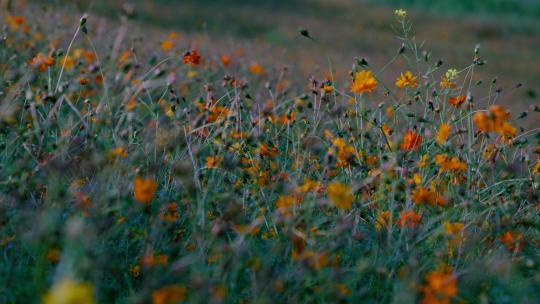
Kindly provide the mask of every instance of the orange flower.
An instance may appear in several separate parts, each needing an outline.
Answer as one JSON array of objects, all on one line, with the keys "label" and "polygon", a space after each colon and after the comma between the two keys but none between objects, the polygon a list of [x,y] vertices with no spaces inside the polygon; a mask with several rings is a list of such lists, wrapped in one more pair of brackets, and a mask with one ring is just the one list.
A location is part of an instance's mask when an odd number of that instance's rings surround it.
[{"label": "orange flower", "polygon": [[424,204],[437,205],[441,206],[445,204],[446,202],[444,198],[440,195],[436,193],[434,189],[429,189],[424,187],[420,187],[417,189],[412,191],[412,195],[411,199],[414,203],[419,204]]},{"label": "orange flower", "polygon": [[344,139],[337,137],[332,140],[333,146],[328,150],[329,155],[335,155],[337,149],[337,154],[336,156],[338,161],[336,165],[338,167],[345,167],[349,165],[350,161],[352,161],[357,154],[356,150],[353,146],[349,146]]},{"label": "orange flower", "polygon": [[440,125],[438,132],[436,136],[436,141],[439,145],[443,145],[446,141],[447,140],[449,135],[452,130],[450,126],[448,124],[444,123]]},{"label": "orange flower", "polygon": [[328,196],[333,205],[339,208],[346,209],[351,208],[352,203],[354,200],[354,196],[352,193],[351,187],[347,185],[343,184],[339,182],[335,182],[328,185],[327,192],[328,190]]},{"label": "orange flower", "polygon": [[168,261],[168,256],[163,254],[156,255],[150,250],[149,249],[141,258],[141,265],[146,266],[162,266],[167,265]]},{"label": "orange flower", "polygon": [[206,159],[206,165],[208,169],[214,168],[218,167],[221,163],[223,159],[219,156],[207,156]]},{"label": "orange flower", "polygon": [[420,224],[421,222],[421,214],[417,213],[413,210],[405,210],[400,212],[400,215],[397,222],[397,225],[401,227],[407,227],[412,228]]},{"label": "orange flower", "polygon": [[177,204],[173,202],[167,205],[167,209],[160,215],[160,219],[163,221],[168,222],[175,222],[179,217],[177,209]]},{"label": "orange flower", "polygon": [[6,19],[7,23],[13,32],[20,29],[23,28],[23,27],[25,23],[25,18],[22,16],[7,16]]},{"label": "orange flower", "polygon": [[167,51],[171,50],[174,45],[174,43],[170,40],[166,40],[161,43],[161,47],[163,51]]},{"label": "orange flower", "polygon": [[404,138],[401,148],[402,150],[407,151],[414,150],[418,148],[422,142],[423,138],[419,135],[409,129],[407,133]]},{"label": "orange flower", "polygon": [[122,52],[119,57],[118,60],[118,65],[120,66],[126,63],[131,57],[131,52],[129,50],[125,50],[127,51]]},{"label": "orange flower", "polygon": [[47,253],[47,260],[51,262],[55,263],[59,261],[61,257],[61,253],[59,249],[57,248],[50,248]]},{"label": "orange flower", "polygon": [[462,230],[464,229],[464,224],[460,222],[456,222],[452,223],[448,222],[444,222],[443,225],[445,232],[446,235],[449,236],[455,236],[461,234]]},{"label": "orange flower", "polygon": [[440,154],[435,156],[436,163],[440,166],[440,172],[451,171],[464,171],[468,168],[466,163],[461,161],[457,156],[455,156],[450,159],[449,160],[446,154]]},{"label": "orange flower", "polygon": [[458,248],[464,237],[465,237],[464,230],[465,225],[463,223],[459,222],[449,223],[451,222],[443,222],[444,234],[450,239],[446,242],[449,248],[450,254],[452,254],[454,248]]},{"label": "orange flower", "polygon": [[135,199],[141,203],[146,204],[152,200],[157,189],[157,185],[153,179],[149,177],[145,179],[140,177],[136,177],[133,182],[134,191],[134,195]]},{"label": "orange flower", "polygon": [[104,79],[102,75],[99,75],[95,76],[94,80],[97,85],[98,85],[102,84]]},{"label": "orange flower", "polygon": [[509,251],[516,253],[520,251],[523,247],[524,246],[523,239],[523,234],[519,232],[514,232],[508,231],[500,236],[499,239],[505,246]]},{"label": "orange flower", "polygon": [[175,285],[171,285],[152,291],[152,304],[172,304],[180,302],[185,300],[187,292],[187,288],[183,286]]},{"label": "orange flower", "polygon": [[80,77],[78,78],[78,82],[80,85],[84,85],[83,86],[88,84],[89,83],[89,79],[85,77]]},{"label": "orange flower", "polygon": [[296,113],[294,112],[289,113],[291,114],[283,114],[277,117],[273,116],[275,115],[270,115],[268,118],[270,122],[275,123],[273,124],[288,125],[295,121],[296,115]]},{"label": "orange flower", "polygon": [[377,81],[374,77],[372,71],[368,70],[363,70],[356,73],[350,88],[352,92],[358,94],[366,92],[371,93],[376,89],[377,85]]},{"label": "orange flower", "polygon": [[211,289],[212,297],[212,298],[214,301],[215,302],[222,302],[225,298],[227,295],[227,290],[225,286],[221,285],[217,285]]},{"label": "orange flower", "polygon": [[451,97],[450,97],[448,101],[449,103],[450,104],[457,107],[464,103],[466,99],[466,96],[460,95],[461,96]]},{"label": "orange flower", "polygon": [[276,155],[280,155],[279,151],[276,146],[270,148],[265,144],[261,144],[259,148],[259,152],[261,156],[266,157],[272,158]]},{"label": "orange flower", "polygon": [[334,91],[334,87],[332,85],[326,84],[322,87],[322,91],[327,94],[332,93]]},{"label": "orange flower", "polygon": [[251,64],[249,69],[251,73],[258,75],[261,75],[265,73],[263,66],[257,63],[252,63],[254,64]]},{"label": "orange flower", "polygon": [[223,118],[224,118],[230,113],[230,109],[225,106],[218,105],[214,105],[209,108],[209,114],[207,120],[211,123]]},{"label": "orange flower", "polygon": [[220,59],[222,64],[225,66],[229,66],[231,62],[231,60],[230,56],[223,54],[225,55],[221,55]]},{"label": "orange flower", "polygon": [[94,52],[90,51],[86,51],[85,53],[84,51],[84,57],[88,63],[93,63],[97,58],[97,57]]},{"label": "orange flower", "polygon": [[396,83],[395,83],[398,88],[402,89],[408,86],[412,88],[416,88],[418,84],[417,76],[413,76],[411,72],[407,71],[405,74],[401,73],[399,77],[396,79]]},{"label": "orange flower", "polygon": [[539,159],[534,167],[533,166],[532,173],[536,175],[540,175],[540,161]]},{"label": "orange flower", "polygon": [[503,107],[499,105],[494,105],[490,107],[488,112],[484,111],[480,112],[476,112],[473,116],[473,121],[479,130],[486,132],[495,132],[507,138],[511,138],[516,135],[517,131],[508,121],[510,117],[510,113]]},{"label": "orange flower", "polygon": [[195,50],[190,50],[192,51],[187,51],[184,55],[183,60],[184,64],[191,64],[196,65],[200,64],[201,57],[197,51]]},{"label": "orange flower", "polygon": [[457,282],[457,279],[450,268],[446,266],[447,267],[442,267],[438,270],[429,273],[426,277],[426,284],[422,288],[424,296],[422,300],[422,304],[445,304],[450,303],[450,300],[456,296],[458,291],[456,286]]},{"label": "orange flower", "polygon": [[44,72],[46,69],[54,64],[54,57],[53,59],[51,55],[47,56],[39,52],[36,56],[29,61],[29,64],[33,66],[37,66],[41,72]]}]

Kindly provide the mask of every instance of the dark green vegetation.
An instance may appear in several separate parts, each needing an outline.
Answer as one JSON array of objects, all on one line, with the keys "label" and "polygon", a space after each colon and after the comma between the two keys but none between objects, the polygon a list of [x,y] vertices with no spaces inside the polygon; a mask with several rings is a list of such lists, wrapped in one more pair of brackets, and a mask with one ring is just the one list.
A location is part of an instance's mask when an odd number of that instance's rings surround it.
[{"label": "dark green vegetation", "polygon": [[[394,16],[394,8],[349,1],[267,2],[196,1],[136,2],[134,8],[96,0],[84,20],[71,5],[18,5],[13,12],[0,16],[0,94],[0,303],[90,304],[95,303],[363,303],[538,303],[540,296],[540,142],[538,97],[526,82],[538,80],[536,38],[518,28],[510,28],[490,16],[488,25],[471,15],[458,19],[424,14],[425,10],[411,11],[407,17]],[[308,28],[315,42],[299,35],[298,27]],[[411,31],[410,18],[417,21]]]}]

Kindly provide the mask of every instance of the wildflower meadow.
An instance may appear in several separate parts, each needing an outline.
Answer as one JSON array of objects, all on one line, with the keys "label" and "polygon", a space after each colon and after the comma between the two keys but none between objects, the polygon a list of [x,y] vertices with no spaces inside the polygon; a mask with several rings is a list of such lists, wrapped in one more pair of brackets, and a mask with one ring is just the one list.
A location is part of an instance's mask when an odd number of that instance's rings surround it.
[{"label": "wildflower meadow", "polygon": [[[325,64],[315,73],[303,74],[265,56],[193,42],[179,31],[159,31],[127,26],[132,7],[125,4],[119,21],[62,7],[52,13],[30,3],[5,2],[0,15],[0,281],[0,303],[90,304],[96,303],[540,303],[540,102],[522,105],[513,94],[528,87],[518,81],[501,89],[499,82],[505,75],[478,76],[490,63],[483,46],[472,43],[461,66],[452,66],[429,49],[416,34],[415,19],[407,9],[384,6],[391,18],[385,25],[395,34],[386,51],[390,54],[382,64],[360,53],[338,69],[326,53],[314,54]],[[322,42],[317,33],[299,24],[293,31],[296,43],[303,45],[306,53]],[[370,36],[359,38],[370,44]]]}]

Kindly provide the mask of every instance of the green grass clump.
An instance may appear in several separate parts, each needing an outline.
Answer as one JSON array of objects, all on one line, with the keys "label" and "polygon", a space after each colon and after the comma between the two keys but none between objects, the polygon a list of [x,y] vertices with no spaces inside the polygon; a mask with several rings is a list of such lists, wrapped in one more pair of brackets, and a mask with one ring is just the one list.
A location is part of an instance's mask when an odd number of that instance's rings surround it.
[{"label": "green grass clump", "polygon": [[[47,18],[35,22],[28,16],[4,16],[0,44],[0,243],[2,266],[0,270],[0,302],[89,303],[263,302],[484,303],[536,303],[540,298],[539,258],[540,196],[539,128],[521,129],[525,118],[538,114],[538,106],[516,115],[498,102],[507,91],[500,89],[496,80],[485,82],[475,75],[486,63],[479,47],[472,50],[469,66],[447,67],[415,40],[405,11],[396,11],[396,54],[380,67],[361,57],[355,58],[346,81],[338,83],[331,66],[329,72],[300,79],[278,64],[265,66],[241,53],[218,49],[199,49],[175,34],[141,38],[124,23],[106,34],[91,17],[83,16],[75,28],[54,26]],[[403,70],[391,83],[382,79],[390,66]],[[508,92],[522,89],[520,84]]]}]

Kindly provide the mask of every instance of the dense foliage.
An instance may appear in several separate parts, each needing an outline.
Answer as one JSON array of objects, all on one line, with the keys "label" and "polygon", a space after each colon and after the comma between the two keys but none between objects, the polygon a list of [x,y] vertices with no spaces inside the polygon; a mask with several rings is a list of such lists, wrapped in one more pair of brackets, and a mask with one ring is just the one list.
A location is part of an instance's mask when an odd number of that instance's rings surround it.
[{"label": "dense foliage", "polygon": [[[124,25],[106,30],[117,33],[110,39],[98,40],[99,25],[84,15],[74,30],[22,16],[6,16],[0,43],[0,261],[0,302],[91,303],[261,302],[486,303],[535,303],[540,301],[540,192],[539,129],[520,127],[539,107],[513,114],[497,101],[506,91],[499,90],[495,79],[483,81],[474,74],[486,64],[479,48],[471,50],[470,65],[458,68],[446,67],[415,41],[406,11],[396,10],[396,54],[383,66],[374,66],[360,56],[354,59],[347,83],[336,83],[332,71],[307,78],[293,78],[283,66],[267,66],[245,59],[242,54],[213,49],[195,49],[174,32],[160,38],[158,43],[150,38],[141,40]],[[403,69],[390,84],[380,79],[390,65]],[[298,36],[315,43],[308,30],[301,30]]]}]

